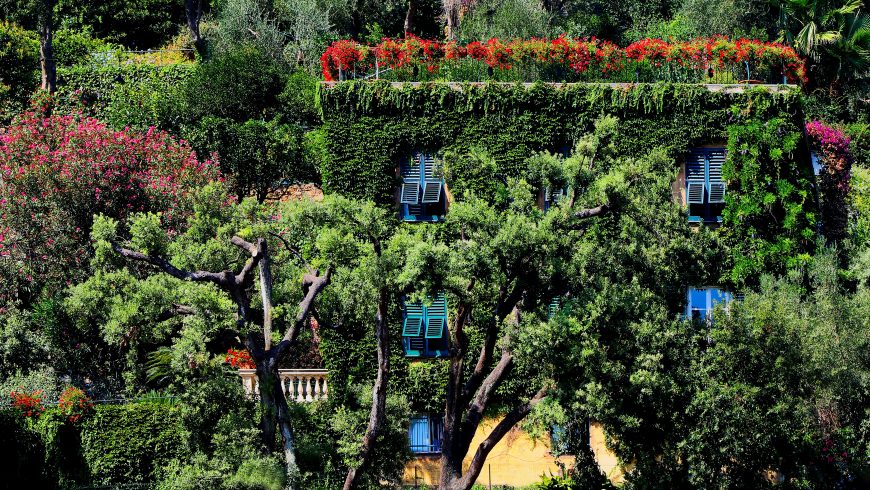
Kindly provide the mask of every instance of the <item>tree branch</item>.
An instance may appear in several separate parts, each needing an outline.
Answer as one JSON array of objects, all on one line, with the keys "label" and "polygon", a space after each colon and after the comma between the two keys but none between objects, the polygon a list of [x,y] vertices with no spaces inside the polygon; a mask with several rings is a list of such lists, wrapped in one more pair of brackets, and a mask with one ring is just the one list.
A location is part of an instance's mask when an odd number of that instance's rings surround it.
[{"label": "tree branch", "polygon": [[122,247],[114,242],[110,242],[113,249],[122,256],[129,259],[148,263],[159,268],[164,272],[178,279],[196,282],[211,282],[222,288],[226,288],[230,286],[231,282],[232,272],[227,270],[217,273],[205,271],[186,271],[177,268],[164,258],[151,256]]},{"label": "tree branch", "polygon": [[608,212],[610,208],[608,204],[604,204],[593,208],[589,208],[578,211],[573,214],[573,217],[579,219],[585,219],[593,217],[602,215]]},{"label": "tree branch", "polygon": [[283,244],[286,250],[294,254],[297,258],[301,260],[310,274],[316,275],[316,271],[305,259],[299,251],[292,247],[284,237],[279,234],[273,232],[269,232],[270,235],[280,240]]},{"label": "tree branch", "polygon": [[481,472],[484,463],[489,453],[495,446],[511,429],[531,412],[532,408],[543,400],[546,396],[548,390],[546,387],[540,389],[529,402],[517,407],[506,415],[480,444],[468,468],[462,478],[462,482],[458,488],[470,488]]}]

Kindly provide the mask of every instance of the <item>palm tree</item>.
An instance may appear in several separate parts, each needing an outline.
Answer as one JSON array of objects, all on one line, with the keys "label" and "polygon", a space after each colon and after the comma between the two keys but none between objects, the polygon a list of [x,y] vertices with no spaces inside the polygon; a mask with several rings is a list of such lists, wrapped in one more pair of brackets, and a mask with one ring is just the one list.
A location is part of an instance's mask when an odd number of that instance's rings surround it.
[{"label": "palm tree", "polygon": [[870,18],[860,12],[863,0],[832,1],[828,0],[774,0],[780,7],[780,25],[779,42],[785,42],[795,47],[797,51],[818,63],[823,62],[823,57],[828,61],[837,61],[837,79],[843,74],[861,76],[866,75],[870,64]]},{"label": "palm tree", "polygon": [[827,49],[830,55],[838,61],[838,74],[843,73],[849,76],[854,76],[858,78],[870,76],[870,16],[856,12],[843,17],[840,28],[842,36]]}]

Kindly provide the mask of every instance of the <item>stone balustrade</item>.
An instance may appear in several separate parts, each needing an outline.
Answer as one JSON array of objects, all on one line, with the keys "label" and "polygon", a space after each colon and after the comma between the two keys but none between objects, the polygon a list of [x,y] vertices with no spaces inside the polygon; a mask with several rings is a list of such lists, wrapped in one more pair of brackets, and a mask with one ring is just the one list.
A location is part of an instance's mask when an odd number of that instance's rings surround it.
[{"label": "stone balustrade", "polygon": [[[327,371],[319,369],[280,369],[279,373],[282,389],[288,401],[303,402],[310,402],[327,398],[328,391],[327,378]],[[258,381],[255,369],[240,369],[239,372],[245,392],[250,396],[257,397],[259,393]]]}]

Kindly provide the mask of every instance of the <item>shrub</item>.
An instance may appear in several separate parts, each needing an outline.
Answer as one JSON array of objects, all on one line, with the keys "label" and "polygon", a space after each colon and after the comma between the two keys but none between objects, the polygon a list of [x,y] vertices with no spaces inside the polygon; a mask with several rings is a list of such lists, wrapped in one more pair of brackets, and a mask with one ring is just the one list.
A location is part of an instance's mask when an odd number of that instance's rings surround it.
[{"label": "shrub", "polygon": [[295,182],[312,178],[315,170],[306,164],[302,147],[302,131],[298,126],[280,123],[276,120],[266,122],[259,120],[250,120],[240,123],[231,119],[208,116],[201,120],[198,126],[187,129],[187,136],[193,145],[201,151],[215,151],[220,158],[222,171],[230,177],[230,186],[240,200],[253,192],[261,202],[270,190],[274,189],[282,178]]},{"label": "shrub", "polygon": [[181,435],[182,428],[177,408],[163,404],[140,403],[118,406],[98,406],[93,416],[84,421],[81,431],[82,453],[94,483],[101,484],[147,482],[155,480],[159,469],[174,459],[182,457],[184,453]]},{"label": "shrub", "polygon": [[78,116],[43,116],[34,112],[21,114],[0,138],[0,176],[5,184],[0,191],[0,256],[6,258],[0,272],[0,276],[7,285],[12,285],[3,296],[17,293],[20,299],[30,300],[44,285],[60,286],[76,279],[76,274],[86,263],[90,248],[87,240],[94,214],[105,214],[122,219],[134,211],[166,211],[160,217],[171,229],[182,226],[191,210],[190,191],[219,177],[216,164],[209,160],[201,161],[186,143],[180,142],[163,132],[150,129],[146,132],[114,131],[95,119]]},{"label": "shrub", "polygon": [[38,87],[39,81],[38,71],[39,67],[38,54],[39,47],[38,40],[35,32],[26,30],[14,24],[3,22],[0,26],[0,122],[7,121],[16,113],[23,109],[30,94]]},{"label": "shrub", "polygon": [[212,116],[240,121],[272,117],[278,102],[278,96],[285,87],[281,69],[272,58],[255,46],[243,45],[220,53],[209,61],[198,65],[194,73],[187,81],[183,89],[183,96],[187,110],[187,120],[196,121],[207,116]]},{"label": "shrub", "polygon": [[247,460],[243,462],[234,475],[224,482],[224,486],[229,490],[279,490],[283,489],[286,482],[286,474],[283,464],[278,460],[271,458],[256,458]]}]

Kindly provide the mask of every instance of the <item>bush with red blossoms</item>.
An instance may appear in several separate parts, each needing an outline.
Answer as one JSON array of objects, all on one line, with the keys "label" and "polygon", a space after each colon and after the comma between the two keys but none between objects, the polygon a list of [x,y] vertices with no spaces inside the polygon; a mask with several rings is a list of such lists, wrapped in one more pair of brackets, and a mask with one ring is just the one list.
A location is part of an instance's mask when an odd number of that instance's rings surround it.
[{"label": "bush with red blossoms", "polygon": [[838,241],[846,237],[848,230],[849,211],[848,206],[848,195],[850,190],[851,174],[851,168],[854,160],[850,147],[851,140],[841,131],[818,121],[812,121],[806,124],[806,129],[810,144],[822,167],[822,171],[819,177],[819,186],[822,197],[822,214],[824,225],[824,231],[829,240]]},{"label": "bush with red blossoms", "polygon": [[42,400],[42,390],[36,390],[32,392],[16,391],[12,390],[10,394],[12,402],[11,404],[12,408],[20,413],[23,417],[30,418],[38,418],[45,410]]},{"label": "bush with red blossoms", "polygon": [[324,80],[330,81],[368,73],[376,65],[395,69],[425,67],[428,72],[436,74],[462,60],[477,60],[492,69],[504,71],[529,68],[559,68],[562,75],[587,73],[590,80],[608,78],[627,68],[622,81],[634,81],[640,70],[661,69],[660,75],[700,81],[714,73],[729,73],[742,79],[754,74],[774,75],[785,78],[791,83],[807,82],[805,63],[791,46],[742,38],[735,41],[721,35],[682,42],[665,41],[660,39],[643,39],[621,49],[612,43],[594,38],[572,38],[561,36],[554,39],[516,39],[507,41],[494,38],[461,46],[454,41],[443,43],[410,36],[402,39],[384,38],[378,45],[368,46],[349,40],[336,41],[326,49],[321,58]]},{"label": "bush with red blossoms", "polygon": [[237,349],[229,348],[225,357],[225,362],[229,363],[233,368],[240,369],[254,369],[256,366],[250,354],[247,349]]},{"label": "bush with red blossoms", "polygon": [[76,273],[88,263],[90,250],[88,237],[94,214],[103,214],[120,219],[139,211],[162,212],[161,218],[168,229],[182,228],[192,210],[192,191],[220,177],[217,163],[210,160],[200,160],[187,143],[153,128],[143,132],[128,130],[115,131],[96,119],[76,115],[46,115],[41,111],[20,114],[0,137],[0,279],[4,284],[0,301],[31,300],[46,286],[61,288],[77,279]]},{"label": "bush with red blossoms", "polygon": [[62,392],[59,398],[58,405],[60,412],[66,416],[69,423],[76,423],[93,410],[93,403],[89,397],[80,389],[76,387],[70,386]]}]

